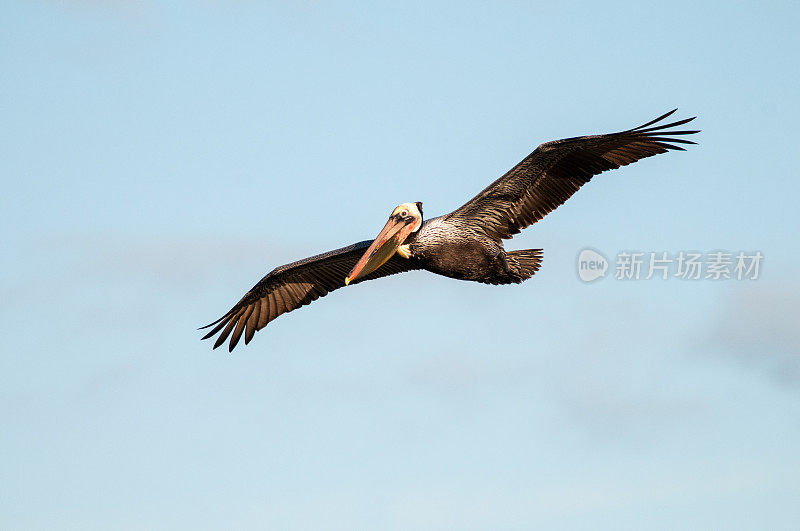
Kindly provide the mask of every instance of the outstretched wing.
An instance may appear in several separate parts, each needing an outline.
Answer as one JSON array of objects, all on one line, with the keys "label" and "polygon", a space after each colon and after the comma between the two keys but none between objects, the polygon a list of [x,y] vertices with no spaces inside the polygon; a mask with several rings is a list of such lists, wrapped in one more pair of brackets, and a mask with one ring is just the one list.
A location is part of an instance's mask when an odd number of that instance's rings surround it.
[{"label": "outstretched wing", "polygon": [[678,144],[696,144],[691,141],[675,137],[697,133],[697,130],[677,130],[671,129],[692,121],[694,117],[660,125],[655,125],[674,113],[676,109],[634,129],[611,134],[576,137],[541,144],[534,152],[460,208],[446,216],[451,219],[458,218],[469,220],[470,224],[495,239],[508,239],[530,225],[538,221],[562,204],[595,175],[670,150],[684,150]]},{"label": "outstretched wing", "polygon": [[[278,267],[263,278],[228,312],[216,321],[201,328],[214,328],[201,339],[207,339],[222,331],[214,345],[215,349],[224,343],[230,334],[229,352],[233,350],[244,332],[245,344],[249,343],[255,332],[282,314],[296,309],[326,295],[332,291],[345,286],[345,278],[372,242],[368,240]],[[420,268],[419,262],[395,255],[375,271],[351,284]]]}]

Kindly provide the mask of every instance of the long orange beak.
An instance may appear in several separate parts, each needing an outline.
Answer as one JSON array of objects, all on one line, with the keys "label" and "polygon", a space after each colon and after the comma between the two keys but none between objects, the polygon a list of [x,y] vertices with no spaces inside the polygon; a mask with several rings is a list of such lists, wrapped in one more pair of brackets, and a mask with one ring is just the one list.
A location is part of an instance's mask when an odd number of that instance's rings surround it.
[{"label": "long orange beak", "polygon": [[397,216],[393,215],[367,250],[345,279],[346,285],[367,275],[377,269],[393,256],[398,248],[412,232],[415,220],[410,216],[402,220]]}]

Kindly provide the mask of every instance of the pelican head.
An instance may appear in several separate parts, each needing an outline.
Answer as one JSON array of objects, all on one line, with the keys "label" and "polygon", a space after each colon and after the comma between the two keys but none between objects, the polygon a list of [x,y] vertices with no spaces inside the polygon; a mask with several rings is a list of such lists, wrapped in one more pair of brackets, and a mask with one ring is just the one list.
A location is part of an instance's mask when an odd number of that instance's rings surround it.
[{"label": "pelican head", "polygon": [[[350,273],[345,279],[346,285],[367,275],[377,269],[393,256],[410,236],[421,228],[422,220],[422,202],[412,202],[398,205],[393,211],[384,227]],[[405,257],[409,257],[406,251],[401,250],[400,254]]]}]

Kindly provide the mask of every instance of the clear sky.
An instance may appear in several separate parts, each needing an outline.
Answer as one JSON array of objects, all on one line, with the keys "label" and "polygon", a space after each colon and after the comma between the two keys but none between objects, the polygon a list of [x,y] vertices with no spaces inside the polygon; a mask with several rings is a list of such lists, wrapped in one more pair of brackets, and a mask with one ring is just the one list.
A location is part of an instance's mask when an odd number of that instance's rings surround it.
[{"label": "clear sky", "polygon": [[[7,529],[261,528],[266,529],[797,529],[800,525],[800,313],[798,180],[799,4],[722,2],[482,3],[167,2],[107,0],[5,2],[0,11],[0,251],[0,333],[0,527]],[[550,216],[507,244],[510,249],[544,247],[543,268],[520,286],[489,287],[416,272],[345,289],[274,322],[232,355],[201,341],[197,327],[216,319],[264,274],[280,264],[375,236],[396,204],[422,200],[427,217],[455,209],[545,140],[632,128],[676,106],[681,117],[698,115],[699,145],[599,176]],[[757,281],[577,279],[576,256],[588,246],[613,259],[621,251],[760,251],[765,258]]]}]

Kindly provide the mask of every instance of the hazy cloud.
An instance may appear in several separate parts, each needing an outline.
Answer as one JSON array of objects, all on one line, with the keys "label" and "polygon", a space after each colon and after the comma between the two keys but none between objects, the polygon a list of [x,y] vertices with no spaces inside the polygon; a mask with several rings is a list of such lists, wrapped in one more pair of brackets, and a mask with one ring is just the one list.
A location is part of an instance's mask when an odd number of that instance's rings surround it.
[{"label": "hazy cloud", "polygon": [[776,381],[786,384],[796,385],[800,384],[800,286],[763,285],[759,284],[735,294],[727,305],[718,322],[711,332],[711,342],[721,352],[731,358],[766,372]]}]

